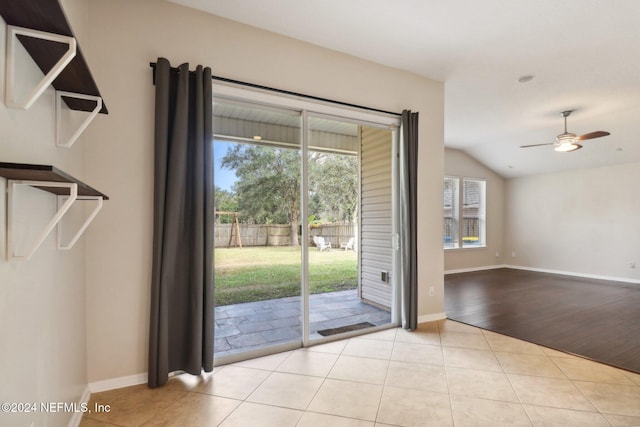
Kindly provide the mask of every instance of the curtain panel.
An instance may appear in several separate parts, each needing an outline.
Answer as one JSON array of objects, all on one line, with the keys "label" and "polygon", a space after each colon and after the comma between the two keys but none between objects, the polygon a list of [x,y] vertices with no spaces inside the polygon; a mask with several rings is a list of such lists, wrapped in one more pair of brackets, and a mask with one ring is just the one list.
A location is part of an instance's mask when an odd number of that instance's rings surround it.
[{"label": "curtain panel", "polygon": [[214,210],[212,116],[212,84],[210,68],[199,66],[191,73],[187,63],[172,69],[167,59],[159,58],[155,70],[155,127],[154,212],[148,383],[151,388],[167,383],[170,372],[182,371],[197,375],[203,371],[213,371],[214,312],[213,285],[213,214]]},{"label": "curtain panel", "polygon": [[417,307],[418,297],[417,274],[417,171],[418,149],[418,125],[419,113],[413,113],[409,110],[404,110],[401,119],[400,168],[400,203],[401,231],[401,298],[402,304],[401,311],[402,325],[404,329],[414,330],[417,326]]}]

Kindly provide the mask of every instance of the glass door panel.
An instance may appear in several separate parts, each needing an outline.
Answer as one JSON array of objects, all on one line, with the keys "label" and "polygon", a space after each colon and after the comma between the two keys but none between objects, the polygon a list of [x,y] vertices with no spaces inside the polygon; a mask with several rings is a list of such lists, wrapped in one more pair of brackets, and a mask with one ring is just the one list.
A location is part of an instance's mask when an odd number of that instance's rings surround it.
[{"label": "glass door panel", "polygon": [[232,358],[236,355],[247,354],[256,355],[300,346],[302,331],[300,222],[301,218],[300,190],[301,182],[301,117],[299,112],[222,99],[214,99],[214,134],[215,230],[215,331],[214,358]]},{"label": "glass door panel", "polygon": [[391,230],[392,224],[391,181],[391,154],[392,140],[390,131],[370,128],[338,119],[310,116],[308,120],[307,171],[308,186],[307,231],[308,286],[309,300],[308,306],[309,340],[320,340],[345,333],[391,323],[392,267]]}]

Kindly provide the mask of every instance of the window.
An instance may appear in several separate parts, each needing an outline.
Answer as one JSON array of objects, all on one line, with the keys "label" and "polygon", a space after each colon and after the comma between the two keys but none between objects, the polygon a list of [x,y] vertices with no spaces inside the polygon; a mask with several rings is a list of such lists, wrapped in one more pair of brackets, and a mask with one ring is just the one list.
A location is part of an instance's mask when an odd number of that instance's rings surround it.
[{"label": "window", "polygon": [[482,247],[486,246],[486,180],[445,176],[443,190],[443,245],[444,249],[453,248],[463,248]]},{"label": "window", "polygon": [[457,248],[459,243],[459,216],[458,211],[459,203],[459,185],[460,179],[455,177],[445,177],[444,182],[444,234],[443,232],[444,239],[443,244],[445,248]]}]

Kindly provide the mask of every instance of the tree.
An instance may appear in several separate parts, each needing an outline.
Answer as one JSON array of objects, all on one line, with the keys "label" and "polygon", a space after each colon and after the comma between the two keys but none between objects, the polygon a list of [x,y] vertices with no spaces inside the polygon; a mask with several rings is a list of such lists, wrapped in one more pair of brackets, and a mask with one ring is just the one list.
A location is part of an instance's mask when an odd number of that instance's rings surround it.
[{"label": "tree", "polygon": [[290,224],[291,230],[291,245],[298,245],[298,227],[300,212],[299,204],[300,186],[300,156],[297,150],[238,144],[232,147],[222,159],[221,167],[234,170],[238,178],[233,188],[237,196],[238,207],[242,213],[244,220],[256,223],[265,223]]},{"label": "tree", "polygon": [[[299,150],[238,144],[230,148],[222,159],[221,166],[226,169],[234,170],[238,179],[234,185],[236,210],[242,213],[243,222],[267,224],[290,224],[291,232],[291,245],[298,245],[298,225],[300,221],[301,163]],[[316,152],[311,152],[308,159],[309,177],[309,214],[324,222],[353,221],[357,214],[358,188],[358,160],[356,156]]]},{"label": "tree", "polygon": [[[215,211],[236,212],[239,210],[236,194],[227,190],[224,190],[217,186],[216,185],[214,198],[215,204]],[[228,216],[221,216],[219,220],[220,223],[230,223],[233,218],[227,215]]]},{"label": "tree", "polygon": [[342,221],[354,221],[357,215],[358,189],[358,161],[356,156],[315,152],[311,157],[309,164],[310,207],[315,209],[309,211],[324,220],[329,222]]}]

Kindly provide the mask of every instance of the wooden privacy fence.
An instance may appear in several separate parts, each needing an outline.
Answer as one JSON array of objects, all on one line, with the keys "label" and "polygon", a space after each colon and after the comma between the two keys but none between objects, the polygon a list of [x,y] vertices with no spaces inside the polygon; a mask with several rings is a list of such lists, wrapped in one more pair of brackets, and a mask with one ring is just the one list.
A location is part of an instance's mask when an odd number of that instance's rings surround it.
[{"label": "wooden privacy fence", "polygon": [[[242,246],[286,246],[290,244],[290,225],[286,224],[238,224]],[[215,247],[228,247],[229,243],[231,247],[239,246],[239,241],[235,238],[236,232],[236,224],[215,224]],[[231,235],[232,231],[234,234],[233,238]]]},{"label": "wooden privacy fence", "polygon": [[[288,224],[231,224],[215,224],[215,247],[237,247],[239,246],[239,241],[236,237],[238,226],[241,246],[286,246],[290,245],[291,239],[291,226]],[[324,224],[310,227],[310,238],[313,236],[321,236],[331,243],[333,248],[339,248],[341,243],[347,243],[350,237],[355,237],[355,226],[351,224]],[[308,245],[313,246],[312,239]]]}]

